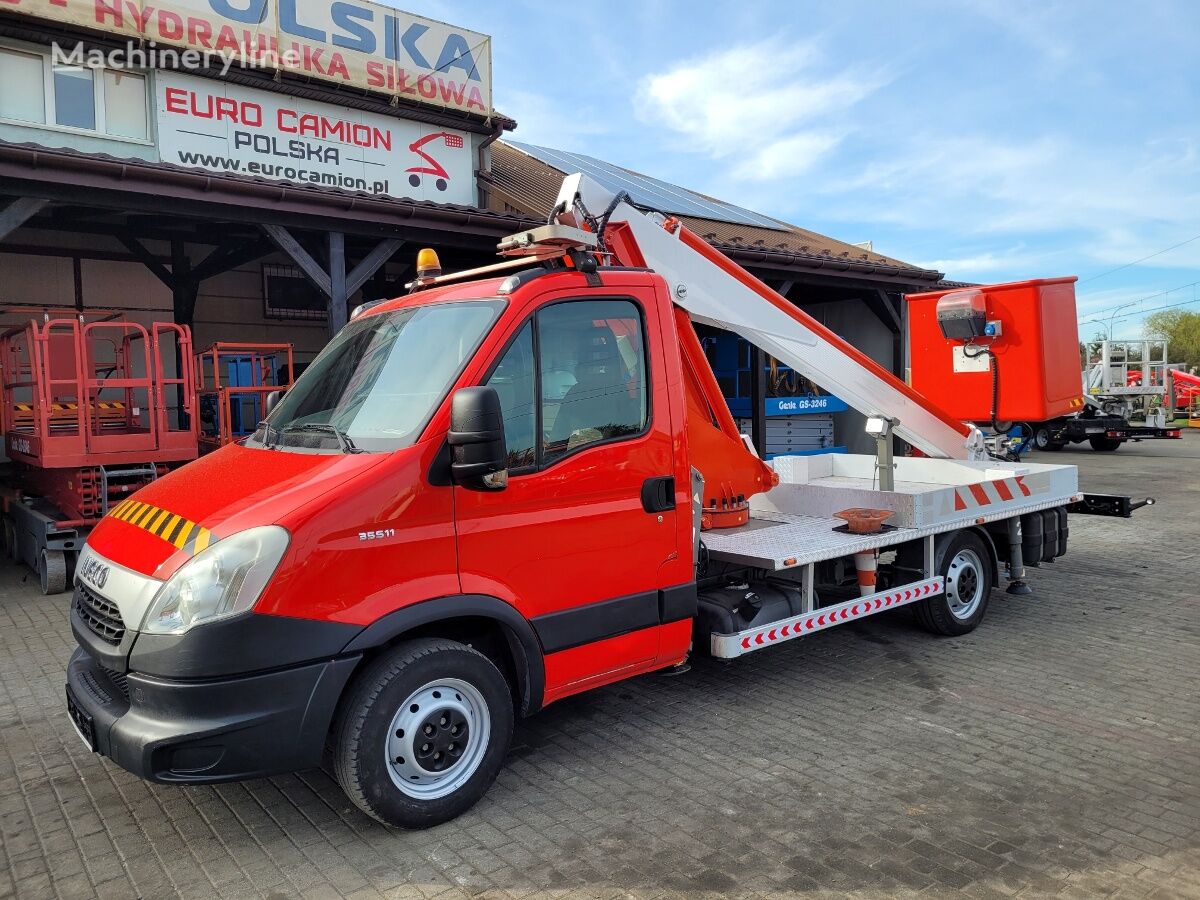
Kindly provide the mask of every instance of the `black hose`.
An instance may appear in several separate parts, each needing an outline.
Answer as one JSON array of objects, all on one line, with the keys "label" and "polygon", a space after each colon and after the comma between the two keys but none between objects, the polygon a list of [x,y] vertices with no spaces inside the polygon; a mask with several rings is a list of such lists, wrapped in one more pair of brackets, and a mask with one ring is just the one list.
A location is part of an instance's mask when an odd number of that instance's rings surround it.
[{"label": "black hose", "polygon": [[963,350],[964,356],[971,359],[975,359],[985,354],[989,357],[989,366],[992,379],[992,390],[990,423],[993,431],[999,434],[1007,434],[1013,427],[1012,422],[1004,429],[999,428],[997,420],[999,385],[999,378],[997,357],[991,349],[986,347],[979,347],[975,353],[970,352],[974,347],[970,344],[965,344]]}]

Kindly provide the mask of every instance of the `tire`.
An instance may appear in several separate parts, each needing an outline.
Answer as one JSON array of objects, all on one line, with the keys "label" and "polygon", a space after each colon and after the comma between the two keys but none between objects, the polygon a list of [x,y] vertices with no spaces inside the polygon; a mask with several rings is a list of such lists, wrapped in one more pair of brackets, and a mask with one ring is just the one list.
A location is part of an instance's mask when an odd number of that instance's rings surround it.
[{"label": "tire", "polygon": [[[503,674],[490,659],[465,644],[443,639],[420,639],[402,643],[368,665],[344,698],[335,732],[333,763],[335,777],[351,801],[366,813],[384,824],[411,829],[427,828],[452,820],[473,806],[493,783],[504,761],[514,727],[514,706],[509,686]],[[428,732],[432,740],[418,742]]]},{"label": "tire", "polygon": [[1117,450],[1124,441],[1101,436],[1094,436],[1087,439],[1093,450],[1101,452],[1109,452]]},{"label": "tire", "polygon": [[1066,446],[1066,442],[1060,441],[1053,441],[1048,443],[1043,449],[1047,451],[1054,452],[1061,451]]},{"label": "tire", "polygon": [[38,572],[42,594],[47,595],[58,594],[65,590],[67,582],[67,564],[63,551],[43,549],[39,553]]},{"label": "tire", "polygon": [[1048,450],[1053,442],[1051,436],[1051,430],[1047,423],[1034,423],[1030,425],[1031,441],[1035,449],[1041,451]]},{"label": "tire", "polygon": [[935,634],[954,636],[967,634],[975,629],[984,617],[992,587],[993,571],[989,550],[978,535],[968,532],[959,532],[949,541],[941,555],[938,569],[946,584],[944,592],[914,604],[917,620],[927,630]]}]

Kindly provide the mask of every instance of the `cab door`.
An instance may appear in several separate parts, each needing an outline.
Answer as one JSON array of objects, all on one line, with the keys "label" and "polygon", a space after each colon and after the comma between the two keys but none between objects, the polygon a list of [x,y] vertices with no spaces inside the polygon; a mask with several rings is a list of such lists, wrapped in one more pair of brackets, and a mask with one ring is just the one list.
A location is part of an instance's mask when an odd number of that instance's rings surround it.
[{"label": "cab door", "polygon": [[546,654],[546,701],[652,667],[658,655],[665,583],[678,550],[674,452],[662,346],[651,327],[654,293],[616,292],[611,296],[552,294],[528,314],[499,353],[481,383],[495,387],[502,403],[510,476],[505,490],[489,492],[454,486],[462,591],[496,596],[515,604],[533,624]]}]

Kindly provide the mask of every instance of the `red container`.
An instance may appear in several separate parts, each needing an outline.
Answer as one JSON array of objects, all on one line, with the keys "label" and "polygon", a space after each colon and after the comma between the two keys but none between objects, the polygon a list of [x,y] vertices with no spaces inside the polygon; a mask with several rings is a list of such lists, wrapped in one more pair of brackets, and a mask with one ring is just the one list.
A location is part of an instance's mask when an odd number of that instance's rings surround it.
[{"label": "red container", "polygon": [[[1074,287],[1077,277],[1071,276],[908,295],[910,385],[953,417],[984,423],[992,417],[992,377],[987,354],[970,357],[981,348],[990,349],[995,355],[999,379],[998,422],[1040,422],[1077,411],[1083,404]],[[937,319],[936,309],[939,298],[963,291],[980,291],[984,297],[988,323],[999,322],[999,336],[977,338],[964,353],[964,342],[945,339]]]}]

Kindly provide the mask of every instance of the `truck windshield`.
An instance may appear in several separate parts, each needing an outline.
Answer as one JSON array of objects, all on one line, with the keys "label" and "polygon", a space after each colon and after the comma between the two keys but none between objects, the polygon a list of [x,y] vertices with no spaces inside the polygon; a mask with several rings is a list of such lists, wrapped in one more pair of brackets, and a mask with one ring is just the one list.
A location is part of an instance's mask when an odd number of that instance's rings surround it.
[{"label": "truck windshield", "polygon": [[247,445],[315,452],[358,452],[387,451],[411,445],[505,304],[499,299],[448,303],[407,308],[366,317],[348,324],[323,350],[289,390],[259,429],[246,441]]}]

